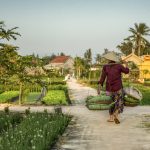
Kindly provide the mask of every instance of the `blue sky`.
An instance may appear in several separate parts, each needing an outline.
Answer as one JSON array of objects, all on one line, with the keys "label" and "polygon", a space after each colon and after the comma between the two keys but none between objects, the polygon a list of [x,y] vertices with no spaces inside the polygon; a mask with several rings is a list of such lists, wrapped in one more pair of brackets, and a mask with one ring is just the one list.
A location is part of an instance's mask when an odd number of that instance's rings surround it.
[{"label": "blue sky", "polygon": [[[102,53],[105,47],[111,50],[117,50],[116,46],[122,42],[124,38],[130,35],[130,32],[128,31],[129,27],[134,27],[134,23],[145,22],[150,28],[150,10],[149,12],[150,0],[0,0],[0,20],[3,20],[7,26],[8,29],[15,26],[19,27],[18,31],[22,36],[17,39],[18,40],[9,42],[20,47],[19,53],[24,55],[33,53],[38,54],[41,56],[49,55],[55,53],[63,52],[69,55],[76,56],[82,56],[87,49],[90,48],[92,49],[94,55],[98,53]],[[146,38],[150,41],[150,36]]]}]

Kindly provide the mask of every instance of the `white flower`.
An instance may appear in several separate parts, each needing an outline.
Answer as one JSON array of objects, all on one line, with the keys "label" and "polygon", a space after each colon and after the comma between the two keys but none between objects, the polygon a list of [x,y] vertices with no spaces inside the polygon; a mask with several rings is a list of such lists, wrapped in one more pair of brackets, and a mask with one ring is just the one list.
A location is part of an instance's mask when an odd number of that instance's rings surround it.
[{"label": "white flower", "polygon": [[36,149],[36,147],[34,146],[32,146],[32,149]]}]

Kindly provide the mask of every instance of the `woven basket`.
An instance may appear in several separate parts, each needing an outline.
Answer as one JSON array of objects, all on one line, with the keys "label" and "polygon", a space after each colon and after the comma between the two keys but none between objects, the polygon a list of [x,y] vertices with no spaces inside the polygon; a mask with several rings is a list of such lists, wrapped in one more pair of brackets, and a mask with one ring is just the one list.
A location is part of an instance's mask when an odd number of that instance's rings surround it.
[{"label": "woven basket", "polygon": [[125,94],[135,99],[140,100],[142,99],[142,94],[137,88],[130,86],[132,87],[126,87],[123,89]]},{"label": "woven basket", "polygon": [[138,104],[125,102],[125,106],[133,107],[138,106]]},{"label": "woven basket", "polygon": [[110,105],[104,104],[89,104],[91,105],[87,105],[88,109],[93,110],[108,110],[110,107]]}]

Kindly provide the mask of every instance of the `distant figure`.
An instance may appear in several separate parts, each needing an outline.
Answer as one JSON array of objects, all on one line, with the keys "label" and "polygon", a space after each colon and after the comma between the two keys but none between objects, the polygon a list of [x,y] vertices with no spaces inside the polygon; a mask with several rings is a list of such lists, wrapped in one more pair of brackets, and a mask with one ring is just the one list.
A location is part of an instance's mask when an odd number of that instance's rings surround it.
[{"label": "distant figure", "polygon": [[109,110],[110,118],[109,120],[108,118],[108,122],[113,122],[114,120],[116,124],[119,124],[120,122],[118,118],[118,114],[123,112],[124,105],[123,96],[123,92],[122,90],[123,88],[121,74],[123,73],[127,74],[129,73],[129,69],[127,63],[125,62],[126,67],[125,67],[117,62],[119,62],[119,60],[115,53],[114,52],[110,52],[106,54],[103,57],[108,60],[108,64],[104,65],[103,68],[101,76],[98,82],[98,94],[100,94],[100,90],[103,85],[103,84],[106,78],[106,95],[111,95],[113,100],[113,102]]},{"label": "distant figure", "polygon": [[47,90],[45,86],[43,88],[42,86],[41,93],[38,98],[37,101],[41,101],[43,97],[47,94]]},{"label": "distant figure", "polygon": [[68,74],[64,77],[66,78],[62,81],[68,81],[70,78],[70,74]]},{"label": "distant figure", "polygon": [[73,71],[72,77],[75,78],[75,75]]}]

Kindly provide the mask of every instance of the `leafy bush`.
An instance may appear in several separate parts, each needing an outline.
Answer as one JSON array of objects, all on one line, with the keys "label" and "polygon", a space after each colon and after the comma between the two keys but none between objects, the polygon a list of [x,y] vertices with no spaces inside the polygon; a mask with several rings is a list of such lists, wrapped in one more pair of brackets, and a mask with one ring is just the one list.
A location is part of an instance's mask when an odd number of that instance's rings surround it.
[{"label": "leafy bush", "polygon": [[53,145],[59,134],[62,134],[67,126],[70,119],[68,116],[64,115],[53,114],[43,113],[37,113],[33,114],[29,114],[15,129],[11,128],[6,132],[1,135],[0,139],[0,149],[3,150],[17,150],[15,149],[22,150],[28,150],[35,149],[37,150],[50,149],[52,145]]},{"label": "leafy bush", "polygon": [[0,94],[0,103],[5,103],[10,101],[14,98],[18,96],[19,96],[19,91],[5,91],[7,92],[2,92],[4,93]]},{"label": "leafy bush", "polygon": [[64,105],[68,104],[67,103],[65,93],[63,90],[52,90],[48,91],[47,95],[43,98],[43,102],[48,105],[65,104]]}]

